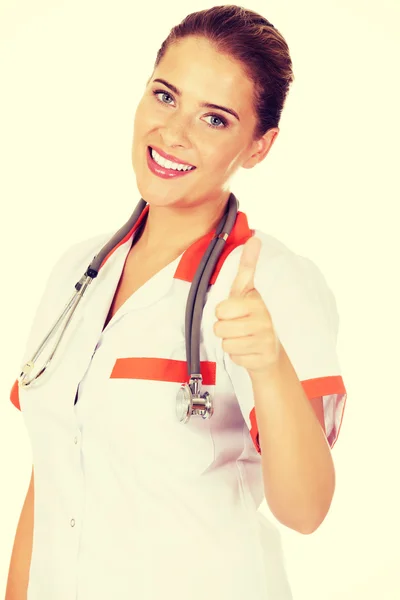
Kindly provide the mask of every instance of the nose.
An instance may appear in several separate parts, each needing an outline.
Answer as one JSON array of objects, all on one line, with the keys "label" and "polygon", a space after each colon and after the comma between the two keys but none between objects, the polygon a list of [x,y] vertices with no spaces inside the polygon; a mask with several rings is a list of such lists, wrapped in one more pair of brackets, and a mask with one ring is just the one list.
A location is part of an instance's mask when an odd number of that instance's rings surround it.
[{"label": "nose", "polygon": [[176,146],[190,148],[190,143],[188,134],[189,130],[188,121],[176,112],[174,114],[170,115],[161,130],[161,136],[166,147],[167,146],[172,147]]}]

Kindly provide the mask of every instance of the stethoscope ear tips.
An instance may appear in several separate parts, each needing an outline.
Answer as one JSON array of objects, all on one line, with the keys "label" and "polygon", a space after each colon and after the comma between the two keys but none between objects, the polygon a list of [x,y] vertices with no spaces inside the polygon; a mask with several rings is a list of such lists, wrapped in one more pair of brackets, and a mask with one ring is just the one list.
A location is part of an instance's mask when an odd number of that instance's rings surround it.
[{"label": "stethoscope ear tips", "polygon": [[208,419],[213,415],[214,411],[211,395],[207,392],[201,393],[193,393],[188,383],[182,384],[177,394],[176,403],[176,414],[179,421],[183,423],[187,423],[192,415],[197,415],[202,416],[203,419]]}]

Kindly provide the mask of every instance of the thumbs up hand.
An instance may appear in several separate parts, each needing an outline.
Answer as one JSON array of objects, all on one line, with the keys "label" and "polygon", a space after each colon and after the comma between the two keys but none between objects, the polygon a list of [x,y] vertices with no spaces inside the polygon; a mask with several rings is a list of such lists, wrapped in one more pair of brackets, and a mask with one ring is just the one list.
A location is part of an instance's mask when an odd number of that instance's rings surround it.
[{"label": "thumbs up hand", "polygon": [[217,319],[214,325],[214,332],[216,336],[222,338],[222,349],[229,354],[233,362],[243,367],[248,371],[250,376],[267,370],[278,361],[281,346],[274,329],[270,314],[261,296],[254,286],[254,280],[257,263],[261,248],[261,239],[252,237],[244,245],[237,274],[233,282],[228,298],[217,305],[215,311]]}]

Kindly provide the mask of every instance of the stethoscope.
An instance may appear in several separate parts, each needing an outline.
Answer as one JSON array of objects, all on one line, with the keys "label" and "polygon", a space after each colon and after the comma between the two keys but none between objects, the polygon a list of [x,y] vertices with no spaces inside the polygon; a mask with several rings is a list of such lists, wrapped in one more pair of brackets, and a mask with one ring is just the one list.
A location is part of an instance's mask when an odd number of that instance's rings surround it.
[{"label": "stethoscope", "polygon": [[[207,392],[201,393],[202,376],[200,372],[200,335],[201,321],[205,298],[214,269],[224,247],[226,241],[234,226],[236,220],[239,204],[235,196],[231,193],[228,200],[226,209],[217,226],[215,234],[202,258],[191,285],[187,300],[185,318],[185,336],[186,358],[190,382],[181,384],[176,399],[176,414],[180,422],[187,423],[192,415],[198,415],[207,420],[213,415],[214,409],[211,395]],[[113,236],[93,259],[83,276],[75,285],[75,292],[65,307],[62,313],[41,343],[30,361],[25,364],[18,379],[19,387],[27,388],[41,377],[51,363],[74,313],[82,297],[89,285],[97,275],[104,259],[121,241],[133,228],[145,208],[148,204],[141,198],[130,218]],[[35,365],[36,361],[65,318],[66,319],[56,343],[46,363],[35,376],[29,377]]]}]

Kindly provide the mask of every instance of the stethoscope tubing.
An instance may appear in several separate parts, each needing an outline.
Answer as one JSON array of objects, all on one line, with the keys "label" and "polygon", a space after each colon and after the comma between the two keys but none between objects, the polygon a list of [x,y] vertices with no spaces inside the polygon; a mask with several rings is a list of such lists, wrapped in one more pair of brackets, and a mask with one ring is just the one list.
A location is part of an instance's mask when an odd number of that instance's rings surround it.
[{"label": "stethoscope tubing", "polygon": [[225,245],[226,240],[231,232],[236,220],[238,203],[234,195],[231,194],[223,217],[217,227],[215,236],[209,245],[201,261],[192,283],[188,296],[186,308],[185,321],[185,330],[186,356],[188,368],[188,375],[200,374],[200,342],[201,320],[204,304],[205,297],[208,290],[210,280],[213,272]]},{"label": "stethoscope tubing", "polygon": [[[185,339],[187,367],[194,394],[198,393],[202,378],[200,371],[200,337],[202,314],[204,306],[204,301],[215,266],[223,250],[225,243],[235,224],[239,204],[235,196],[231,192],[224,214],[217,227],[215,234],[201,260],[193,280],[188,296],[185,315]],[[18,382],[21,387],[26,388],[43,376],[52,361],[67,328],[77,307],[90,283],[96,278],[105,258],[124,238],[133,228],[148,203],[141,199],[128,221],[123,225],[101,249],[91,262],[82,278],[75,285],[75,292],[68,302],[63,311],[41,343],[30,361],[25,364],[18,378]],[[46,363],[36,375],[29,378],[36,361],[59,327],[64,318],[66,319],[58,339]]]}]

